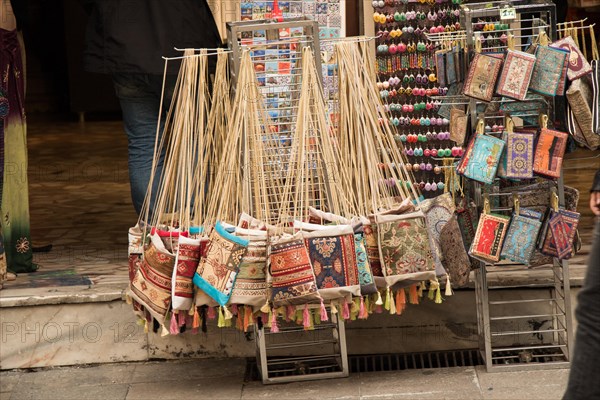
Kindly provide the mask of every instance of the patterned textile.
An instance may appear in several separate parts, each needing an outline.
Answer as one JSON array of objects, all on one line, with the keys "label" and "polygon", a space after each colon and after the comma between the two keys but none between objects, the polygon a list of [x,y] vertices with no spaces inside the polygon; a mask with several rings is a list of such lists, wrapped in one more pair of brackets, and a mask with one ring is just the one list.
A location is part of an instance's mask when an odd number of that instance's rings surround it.
[{"label": "patterned textile", "polygon": [[587,77],[574,81],[566,92],[566,96],[570,106],[570,108],[576,120],[582,136],[584,137],[585,141],[584,145],[592,150],[596,150],[600,145],[600,136],[592,130],[592,92]]},{"label": "patterned textile", "polygon": [[543,254],[561,259],[567,259],[571,257],[573,253],[574,244],[578,223],[580,218],[580,214],[574,211],[569,211],[561,209],[557,212],[552,209],[542,232],[543,236],[543,240],[541,244],[541,250]]},{"label": "patterned textile", "polygon": [[527,93],[531,79],[536,60],[535,56],[521,51],[507,50],[505,62],[500,76],[496,93],[500,95],[522,101],[526,98]]},{"label": "patterned textile", "polygon": [[567,58],[569,54],[567,51],[546,46],[537,46],[536,51],[536,61],[529,88],[533,91],[542,94],[551,96],[560,95],[559,90],[559,86]]},{"label": "patterned textile", "polygon": [[197,268],[202,252],[202,247],[207,245],[207,240],[189,238],[184,236],[179,236],[175,265],[176,266],[173,270],[172,283],[172,310],[188,310],[192,307],[193,301],[194,289],[192,280]]},{"label": "patterned textile", "polygon": [[492,214],[482,214],[480,218],[475,237],[471,246],[469,253],[472,257],[479,259],[486,262],[494,263],[500,261],[500,255],[505,236],[510,222],[510,218],[505,216]]},{"label": "patterned textile", "polygon": [[519,214],[513,214],[510,226],[508,230],[504,244],[502,249],[501,256],[512,261],[528,265],[535,250],[537,237],[542,225],[541,219],[543,215],[539,212],[532,210],[528,210],[522,209]]},{"label": "patterned textile", "polygon": [[363,226],[364,229],[365,241],[368,259],[374,277],[384,277],[380,259],[378,239],[378,234],[377,225],[369,223]]},{"label": "patterned textile", "polygon": [[267,233],[264,231],[249,230],[237,228],[236,235],[249,241],[247,250],[240,263],[239,270],[231,296],[229,300],[229,304],[241,304],[259,308],[267,302],[267,275],[266,271],[267,261]]},{"label": "patterned textile", "polygon": [[450,193],[446,193],[435,198],[424,200],[421,204],[421,209],[426,217],[428,236],[437,276],[444,276],[447,272],[444,267],[442,262],[443,258],[440,245],[440,239],[441,233],[444,227],[454,214],[455,208],[454,202]]},{"label": "patterned textile", "polygon": [[173,269],[175,264],[175,256],[166,249],[162,240],[157,233],[152,234],[150,243],[145,251],[143,260],[133,279],[130,284],[130,295],[148,311],[160,324],[164,324],[166,316],[171,306],[171,289]]},{"label": "patterned textile", "polygon": [[457,168],[457,172],[468,178],[484,183],[491,184],[495,178],[500,158],[505,145],[504,141],[495,137],[482,134],[476,134],[471,140]]},{"label": "patterned textile", "polygon": [[471,245],[475,236],[476,229],[477,213],[477,209],[474,203],[463,198],[456,209],[456,215],[460,230],[462,238],[466,248],[469,248]]},{"label": "patterned textile", "polygon": [[550,47],[563,49],[569,52],[567,76],[569,80],[574,81],[590,73],[592,70],[591,66],[571,36],[567,36],[549,45]]},{"label": "patterned textile", "polygon": [[433,280],[436,276],[433,258],[428,238],[427,226],[425,216],[422,211],[401,215],[375,215],[375,220],[377,224],[380,253],[386,283],[390,287],[402,281],[409,284],[426,280]]},{"label": "patterned textile", "polygon": [[498,176],[511,179],[528,179],[533,178],[533,151],[535,139],[534,134],[528,133],[504,132],[504,138],[506,145],[498,169]]},{"label": "patterned textile", "polygon": [[445,269],[448,273],[453,287],[458,288],[466,286],[469,280],[469,275],[471,268],[471,263],[467,253],[466,248],[461,235],[460,228],[456,215],[453,215],[443,227],[440,233],[440,248],[442,256],[442,263]]},{"label": "patterned textile", "polygon": [[205,257],[201,261],[193,278],[193,283],[206,294],[216,301],[219,305],[224,306],[228,301],[239,270],[239,264],[246,251],[248,244],[248,240],[240,238],[226,231],[220,222],[217,222],[213,231],[210,235]]},{"label": "patterned textile", "polygon": [[463,110],[454,108],[450,112],[450,140],[454,141],[457,145],[462,146],[465,140],[466,133],[468,122],[468,118],[466,114]]},{"label": "patterned textile", "polygon": [[361,292],[362,295],[367,295],[376,293],[377,289],[367,253],[366,242],[362,223],[359,230],[355,229],[354,238],[355,242],[356,260],[358,271],[358,275]]},{"label": "patterned textile", "polygon": [[287,236],[276,242],[270,244],[269,265],[269,270],[272,280],[272,288],[271,297],[272,303],[275,308],[282,306],[320,302],[322,299],[318,291],[315,278],[308,251],[305,245],[302,233],[298,233],[293,236]]},{"label": "patterned textile", "polygon": [[552,178],[558,178],[560,175],[562,167],[563,157],[566,149],[568,134],[561,132],[544,128],[543,128],[539,136],[536,148],[533,168],[535,173]]},{"label": "patterned textile", "polygon": [[591,80],[592,82],[592,118],[593,116],[592,124],[592,128],[593,132],[600,135],[600,69],[599,60],[592,60],[591,64],[592,68]]},{"label": "patterned textile", "polygon": [[441,87],[447,86],[446,75],[446,69],[445,54],[449,51],[445,49],[443,50],[437,50],[435,53],[435,59],[436,69],[437,81]]},{"label": "patterned textile", "polygon": [[356,259],[354,232],[351,226],[335,226],[322,230],[304,233],[305,244],[308,250],[319,293],[324,300],[330,300],[340,298],[349,295],[360,296],[359,274]]},{"label": "patterned textile", "polygon": [[464,95],[488,102],[492,100],[493,94],[503,61],[501,58],[477,53],[471,62],[469,72],[465,81],[463,92]]}]

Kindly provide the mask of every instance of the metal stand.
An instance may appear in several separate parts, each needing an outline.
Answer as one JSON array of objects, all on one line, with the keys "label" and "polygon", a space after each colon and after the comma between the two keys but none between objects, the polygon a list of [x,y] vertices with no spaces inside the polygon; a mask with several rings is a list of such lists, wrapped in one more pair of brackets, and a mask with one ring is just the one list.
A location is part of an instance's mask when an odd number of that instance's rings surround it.
[{"label": "metal stand", "polygon": [[[344,320],[331,312],[331,321],[317,325],[311,331],[305,331],[302,326],[290,326],[280,327],[280,331],[276,333],[270,332],[265,328],[259,329],[255,326],[256,357],[263,384],[268,384],[347,377],[349,373],[349,368],[346,345]],[[271,353],[278,353],[282,355],[276,356]],[[293,351],[294,355],[288,355]]]},{"label": "metal stand", "polygon": [[[547,268],[552,276],[552,284],[503,285],[500,277],[498,285],[489,286],[488,275],[492,267],[481,263],[481,267],[475,271],[476,304],[478,320],[479,348],[488,372],[507,370],[518,370],[564,368],[569,366],[572,350],[572,322],[570,294],[569,269],[568,261],[554,260],[553,265]],[[470,3],[462,6],[462,24],[466,30],[467,44],[473,49],[476,34],[486,36],[487,32],[475,32],[475,26],[482,21],[488,22],[493,21],[508,23],[510,32],[520,41],[516,44],[519,50],[524,50],[541,29],[545,30],[551,40],[555,40],[556,32],[555,4],[542,1],[521,1],[517,0],[486,3]],[[498,118],[499,114],[487,115],[477,115],[477,105],[481,103],[471,99],[469,103],[473,127],[478,118],[493,119]],[[471,192],[477,203],[481,205],[481,185],[471,184]],[[562,176],[557,183],[560,206],[564,206],[564,186]],[[505,46],[489,45],[487,40],[482,52],[502,52]],[[547,115],[553,115],[554,103],[549,101]],[[505,208],[491,211],[507,211]],[[501,101],[495,98],[493,102]]]}]

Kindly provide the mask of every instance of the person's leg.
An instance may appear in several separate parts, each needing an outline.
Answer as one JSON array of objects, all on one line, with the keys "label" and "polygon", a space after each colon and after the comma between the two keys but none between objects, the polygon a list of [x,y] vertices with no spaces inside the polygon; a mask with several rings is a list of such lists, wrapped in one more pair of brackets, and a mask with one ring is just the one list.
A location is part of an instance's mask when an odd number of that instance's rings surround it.
[{"label": "person's leg", "polygon": [[[139,215],[142,211],[142,207],[147,190],[151,175],[160,104],[160,94],[157,94],[150,76],[143,74],[113,74],[113,80],[117,96],[120,101],[123,117],[124,126],[128,137],[128,159],[131,194],[134,207]],[[159,178],[162,170],[162,158],[157,164],[150,206],[150,210],[153,210]]]},{"label": "person's leg", "polygon": [[578,304],[576,310],[576,316],[578,324],[575,342],[574,355],[572,360],[567,390],[564,396],[565,400],[590,399],[600,399],[600,379],[598,379],[598,368],[600,364],[600,220],[597,220],[593,237],[592,248],[589,256],[587,272],[583,287],[578,296]]}]

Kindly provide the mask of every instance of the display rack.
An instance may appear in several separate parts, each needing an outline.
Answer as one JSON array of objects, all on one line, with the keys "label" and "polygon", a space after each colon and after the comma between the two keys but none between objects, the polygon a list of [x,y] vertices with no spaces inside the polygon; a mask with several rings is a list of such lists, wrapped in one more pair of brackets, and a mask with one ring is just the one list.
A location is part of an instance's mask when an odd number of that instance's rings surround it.
[{"label": "display rack", "polygon": [[[479,269],[475,270],[475,282],[479,340],[479,348],[488,371],[543,369],[568,367],[572,352],[572,319],[568,260],[555,260],[547,269],[551,275],[551,283],[513,284],[502,284],[502,271],[482,262]],[[516,50],[525,50],[543,29],[552,41],[556,39],[556,20],[554,3],[540,1],[504,1],[488,3],[471,3],[462,6],[461,24],[465,29],[468,48],[473,49],[478,36],[485,38],[482,52],[503,52],[507,44],[499,39],[501,34],[514,34]],[[471,121],[473,128],[479,118],[485,118],[486,125],[503,124],[497,120],[505,116],[498,111],[486,113],[480,106],[488,104],[467,98]],[[498,201],[499,197],[524,194],[517,189],[505,188],[490,194],[490,189],[476,182],[470,182],[468,192],[480,207],[485,192]],[[532,110],[519,115],[525,126],[534,126],[540,112]],[[564,206],[564,185],[562,175],[555,183],[560,205]],[[500,24],[500,29],[485,32],[481,31],[482,22]],[[554,101],[547,101],[545,113],[551,117],[554,112]],[[499,213],[510,212],[511,208],[498,206],[499,202],[490,211]],[[489,276],[492,268],[499,277],[492,286]],[[494,98],[491,103],[499,103],[502,99]],[[511,267],[504,270],[515,271]]]}]

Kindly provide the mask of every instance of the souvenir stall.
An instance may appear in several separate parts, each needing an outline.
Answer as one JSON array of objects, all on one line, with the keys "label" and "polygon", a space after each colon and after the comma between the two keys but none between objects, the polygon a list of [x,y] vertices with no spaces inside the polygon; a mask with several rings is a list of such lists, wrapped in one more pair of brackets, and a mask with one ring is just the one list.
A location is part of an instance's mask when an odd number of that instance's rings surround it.
[{"label": "souvenir stall", "polygon": [[[345,322],[367,319],[372,313],[387,313],[400,318],[405,309],[426,301],[440,303],[452,295],[452,288],[465,286],[474,268],[482,353],[489,369],[506,361],[534,365],[568,362],[571,330],[567,260],[575,251],[576,195],[561,183],[561,162],[568,134],[549,128],[554,112],[554,96],[568,89],[576,100],[577,80],[589,74],[569,75],[569,56],[578,50],[574,26],[557,31],[551,4],[480,7],[476,5],[373,2],[380,11],[403,6],[380,23],[384,33],[375,37],[321,38],[323,27],[307,17],[280,19],[279,3],[274,2],[270,20],[227,23],[228,49],[183,49],[177,82],[162,134],[157,136],[153,180],[158,181],[159,192],[153,210],[148,199],[137,225],[129,231],[130,286],[127,297],[146,329],[164,336],[205,331],[209,323],[254,335],[263,383],[348,376],[345,336]],[[551,264],[557,282],[550,298],[531,301],[551,303],[553,325],[539,334],[548,335],[547,346],[496,345],[492,340],[507,333],[487,328],[509,317],[492,315],[494,301],[486,282],[486,268],[498,263]],[[573,105],[571,122],[582,129],[584,110]],[[217,58],[215,79],[209,86],[208,59]],[[595,138],[588,130],[577,137],[589,145]],[[581,67],[598,75],[597,62]],[[404,44],[407,56],[389,51]],[[287,357],[272,357],[272,351],[287,350]],[[597,111],[589,107],[589,121],[597,121]],[[539,318],[545,316],[517,314],[509,318]],[[307,338],[297,339],[304,332],[319,332]],[[560,63],[537,62],[546,56]],[[516,75],[528,78],[516,85]],[[371,46],[377,40],[377,59]],[[325,42],[331,51],[322,51]]]}]

